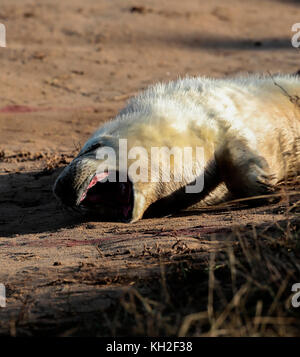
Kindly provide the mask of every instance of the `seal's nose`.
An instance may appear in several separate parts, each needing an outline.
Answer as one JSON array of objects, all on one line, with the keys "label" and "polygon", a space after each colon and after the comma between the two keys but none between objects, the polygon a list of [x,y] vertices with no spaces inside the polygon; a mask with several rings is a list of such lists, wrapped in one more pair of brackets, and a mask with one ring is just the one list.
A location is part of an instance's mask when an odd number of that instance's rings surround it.
[{"label": "seal's nose", "polygon": [[77,198],[76,191],[75,191],[71,182],[67,175],[64,174],[65,169],[62,174],[58,177],[53,187],[53,192],[56,197],[65,205],[70,206],[75,206],[76,204]]},{"label": "seal's nose", "polygon": [[94,175],[96,171],[97,167],[97,161],[89,158],[79,158],[77,157],[66,167],[64,169],[57,179],[53,187],[53,192],[56,197],[64,204],[68,206],[74,206],[79,205],[82,194],[86,188],[90,180]]}]

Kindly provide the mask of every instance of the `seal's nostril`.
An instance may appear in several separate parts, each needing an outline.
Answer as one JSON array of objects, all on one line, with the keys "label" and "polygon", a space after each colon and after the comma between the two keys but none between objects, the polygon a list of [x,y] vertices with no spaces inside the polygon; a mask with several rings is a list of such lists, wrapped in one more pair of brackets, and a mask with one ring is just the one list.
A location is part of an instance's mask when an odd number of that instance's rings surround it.
[{"label": "seal's nostril", "polygon": [[55,196],[64,204],[70,206],[75,205],[76,201],[76,195],[69,181],[66,177],[58,177],[53,187],[53,191]]}]

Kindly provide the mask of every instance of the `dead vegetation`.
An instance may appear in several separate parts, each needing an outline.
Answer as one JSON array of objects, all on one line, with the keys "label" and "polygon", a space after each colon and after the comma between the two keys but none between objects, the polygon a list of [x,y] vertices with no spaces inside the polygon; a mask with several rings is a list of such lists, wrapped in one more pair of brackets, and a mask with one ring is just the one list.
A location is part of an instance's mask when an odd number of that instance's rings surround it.
[{"label": "dead vegetation", "polygon": [[106,319],[104,324],[100,316],[96,326],[100,335],[185,336],[299,336],[300,326],[300,310],[291,306],[292,293],[291,288],[294,283],[300,282],[300,222],[287,220],[281,224],[262,229],[254,226],[247,231],[235,230],[230,238],[230,242],[225,250],[211,254],[207,264],[199,263],[196,259],[192,260],[187,257],[169,265],[161,265],[161,276],[146,280],[136,281],[133,287],[127,290],[117,305],[105,313]]}]

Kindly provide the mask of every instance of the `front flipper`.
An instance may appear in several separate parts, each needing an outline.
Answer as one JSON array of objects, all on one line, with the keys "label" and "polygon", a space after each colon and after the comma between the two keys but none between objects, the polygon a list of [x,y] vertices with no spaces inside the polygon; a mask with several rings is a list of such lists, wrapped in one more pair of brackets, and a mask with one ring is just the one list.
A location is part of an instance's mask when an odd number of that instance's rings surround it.
[{"label": "front flipper", "polygon": [[230,192],[236,197],[248,197],[267,194],[274,191],[275,177],[271,172],[268,164],[265,158],[260,155],[257,151],[250,148],[250,146],[245,139],[234,139],[227,142],[220,148],[216,154],[216,160],[221,177]]}]

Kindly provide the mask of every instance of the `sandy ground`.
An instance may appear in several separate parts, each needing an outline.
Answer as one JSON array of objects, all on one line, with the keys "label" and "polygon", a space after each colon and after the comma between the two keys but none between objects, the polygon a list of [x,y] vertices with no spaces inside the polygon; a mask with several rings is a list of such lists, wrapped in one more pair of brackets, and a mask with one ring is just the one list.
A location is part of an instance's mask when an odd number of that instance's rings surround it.
[{"label": "sandy ground", "polygon": [[[1,77],[0,115],[0,282],[7,286],[7,307],[0,309],[0,332],[15,334],[29,322],[41,326],[48,323],[59,325],[66,311],[76,311],[67,318],[75,320],[79,314],[108,308],[137,278],[159,272],[161,262],[170,263],[187,251],[205,262],[210,251],[222,247],[222,240],[235,226],[246,227],[253,224],[263,226],[285,219],[280,207],[274,214],[273,206],[227,210],[199,211],[195,210],[170,217],[145,219],[132,225],[83,219],[60,210],[52,194],[52,186],[62,167],[74,157],[83,143],[100,124],[115,116],[130,96],[157,81],[166,81],[187,75],[201,75],[219,77],[248,72],[294,73],[300,69],[300,52],[291,46],[291,25],[299,21],[300,7],[296,1],[255,0],[247,1],[148,0],[144,1],[45,0],[37,4],[35,1],[1,0],[0,22],[5,24],[7,33],[7,48],[0,48]],[[125,278],[114,283],[115,276]]]}]

